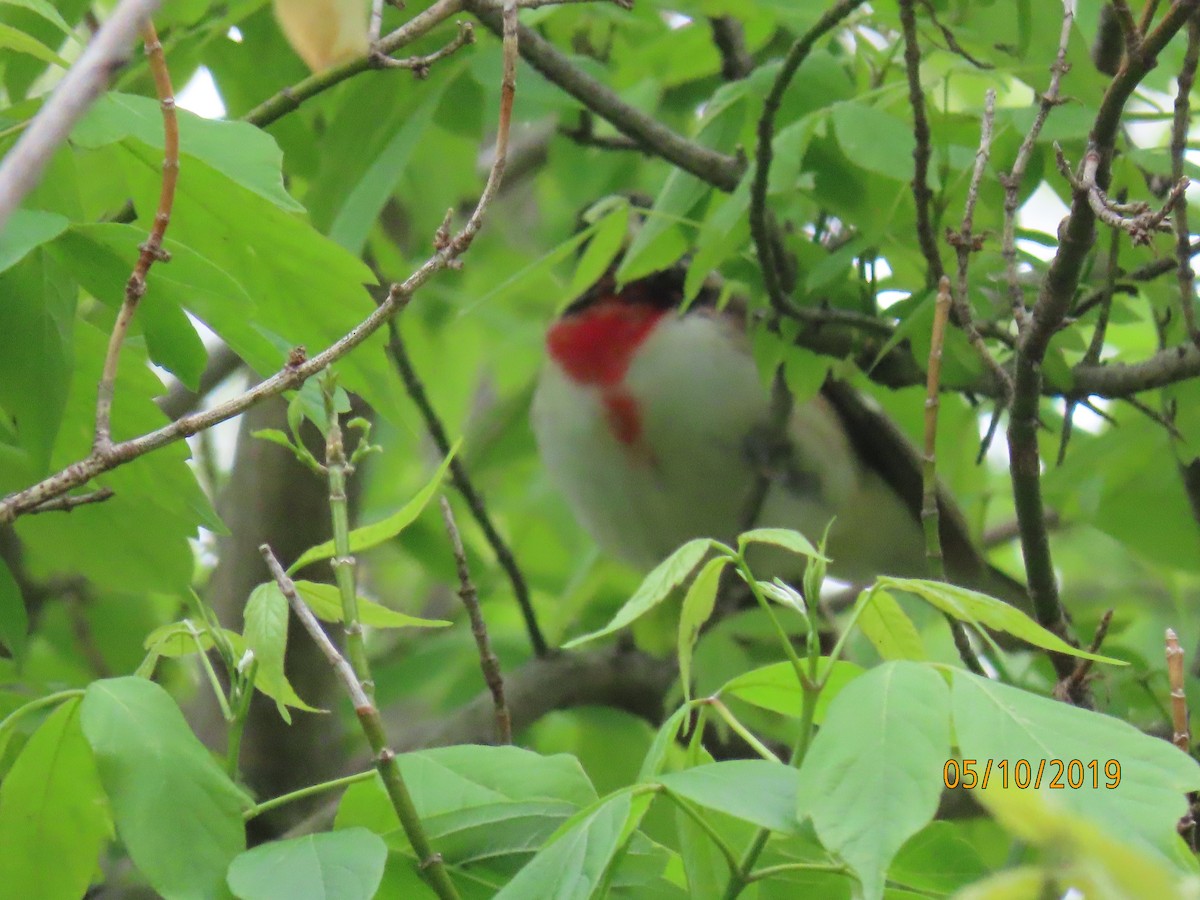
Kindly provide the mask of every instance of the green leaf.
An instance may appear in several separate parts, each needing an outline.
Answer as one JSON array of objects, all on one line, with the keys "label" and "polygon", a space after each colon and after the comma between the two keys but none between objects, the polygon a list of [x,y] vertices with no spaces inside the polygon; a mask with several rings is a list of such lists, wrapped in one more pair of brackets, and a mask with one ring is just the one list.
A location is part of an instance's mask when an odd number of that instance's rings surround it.
[{"label": "green leaf", "polygon": [[885,590],[877,588],[861,592],[856,605],[860,609],[855,620],[857,626],[872,644],[884,660],[903,659],[921,661],[929,658],[916,627],[892,595]]},{"label": "green leaf", "polygon": [[689,302],[696,297],[708,276],[745,245],[749,238],[748,213],[751,176],[748,172],[731,196],[715,198],[716,210],[708,216],[696,239],[694,252],[685,278],[684,299]]},{"label": "green leaf", "polygon": [[579,296],[599,280],[620,253],[629,233],[630,205],[626,198],[618,198],[620,202],[615,202],[609,212],[592,225],[592,235],[576,266],[567,292],[572,296]]},{"label": "green leaf", "polygon": [[0,23],[0,49],[8,49],[34,57],[44,62],[59,66],[65,69],[69,67],[69,63],[44,44],[31,36],[7,24]]},{"label": "green leaf", "polygon": [[875,900],[882,897],[887,869],[899,848],[933,818],[941,795],[943,768],[950,749],[949,688],[937,671],[908,661],[889,662],[853,680],[836,697],[801,766],[797,808],[801,818],[810,817],[823,846],[844,858],[859,877],[865,897]]},{"label": "green leaf", "polygon": [[683,218],[712,188],[694,175],[679,169],[672,169],[652,208],[642,214],[645,219],[629,246],[616,273],[618,282],[624,284],[668,267],[685,253],[688,247],[677,226]]},{"label": "green leaf", "polygon": [[259,584],[251,593],[244,612],[244,637],[248,648],[253,652],[258,664],[255,676],[255,687],[274,700],[281,717],[290,725],[292,719],[286,707],[291,706],[311,712],[317,711],[298,697],[285,676],[284,662],[288,633],[289,612],[288,601],[275,581]]},{"label": "green leaf", "polygon": [[55,26],[65,35],[71,35],[72,29],[59,12],[46,0],[0,0],[0,4],[16,6],[25,8],[40,16]]},{"label": "green leaf", "polygon": [[373,160],[361,177],[344,196],[329,231],[330,237],[352,253],[360,253],[369,233],[402,177],[419,142],[424,138],[450,79],[444,76],[436,81],[431,90],[424,91],[420,105],[406,116],[403,123]]},{"label": "green leaf", "polygon": [[676,709],[657,730],[650,747],[647,751],[637,778],[638,783],[651,780],[667,765],[670,752],[675,746],[675,741],[684,725],[688,722],[693,708],[691,704],[685,704]]},{"label": "green leaf", "polygon": [[[557,828],[580,809],[595,803],[596,793],[576,758],[563,754],[544,756],[515,747],[458,746],[403,754],[398,759],[417,811],[433,844],[452,866],[511,857],[528,858]],[[408,843],[380,778],[353,785],[342,796],[335,822],[336,828],[363,826],[387,838],[390,845],[408,850]]]},{"label": "green leaf", "polygon": [[6,563],[0,559],[0,644],[6,648],[14,658],[20,661],[24,655],[28,629],[28,619],[22,594]]},{"label": "green leaf", "polygon": [[0,784],[0,891],[7,897],[35,897],[41,900],[75,900],[88,892],[98,857],[113,829],[91,751],[79,727],[79,699],[73,699],[59,706],[32,735]]},{"label": "green leaf", "polygon": [[147,349],[152,360],[175,375],[188,389],[197,390],[208,360],[208,352],[195,327],[181,308],[170,302],[154,296],[147,296],[138,307],[138,318],[146,338]]},{"label": "green leaf", "polygon": [[[977,792],[978,799],[1006,829],[1024,843],[1041,848],[1055,860],[1056,867],[1063,875],[1058,881],[1059,888],[1084,897],[1185,897],[1194,890],[1188,886],[1195,883],[1195,872],[1184,876],[1179,869],[1127,840],[1123,833],[1116,834],[1062,808],[1064,795],[1072,792],[1022,790],[1012,786],[1006,789],[995,783],[987,789]],[[1007,885],[998,877],[973,886],[973,890],[957,895],[969,900],[987,900],[1035,896],[1045,883],[1046,870],[1035,870],[1037,888],[1032,892],[1020,893],[1022,881]],[[1189,857],[1187,866],[1190,870],[1194,864]]]},{"label": "green leaf", "polygon": [[[381,521],[352,530],[349,536],[350,553],[356,553],[377,546],[393,538],[411,524],[421,513],[437,491],[446,472],[460,445],[461,440],[452,446],[450,452],[420,491],[399,510]],[[314,562],[332,557],[336,550],[332,539],[304,552],[288,569],[289,575]]]},{"label": "green leaf", "polygon": [[107,794],[119,835],[136,867],[156,891],[171,898],[209,898],[221,896],[229,863],[246,848],[242,815],[250,801],[224,772],[190,730],[174,700],[160,686],[140,678],[126,677],[93,682],[87,689],[81,707],[82,730],[94,754],[101,782]]},{"label": "green leaf", "polygon": [[[1057,782],[1063,787],[1052,790],[1060,805],[1111,831],[1124,840],[1172,856],[1177,839],[1175,825],[1186,809],[1186,793],[1200,788],[1200,764],[1165,740],[1147,735],[1124,721],[1064,704],[956,670],[952,680],[953,724],[962,757],[977,759],[976,771],[982,775],[988,760],[994,761],[989,777],[994,784],[1005,777],[994,763],[1008,761],[1008,784],[1015,785],[1013,768],[1017,760],[1027,760],[1034,776],[1042,768],[1042,788],[1046,789],[1059,769],[1048,761],[1061,760],[1064,766],[1076,759],[1082,767],[1097,759],[1096,771],[1084,768],[1084,788],[1070,789],[1065,771]],[[1104,767],[1110,758],[1119,765],[1119,784],[1113,789]]]},{"label": "green leaf", "polygon": [[32,249],[52,240],[64,231],[70,224],[68,219],[56,213],[38,210],[17,209],[13,213],[4,228],[0,233],[0,271],[6,270],[26,256]]},{"label": "green leaf", "polygon": [[758,528],[742,533],[738,539],[739,552],[744,552],[746,545],[753,543],[763,543],[777,546],[790,551],[798,555],[830,562],[799,531],[781,528]]},{"label": "green leaf", "polygon": [[604,896],[604,886],[610,874],[610,866],[628,835],[628,830],[636,825],[645,811],[647,798],[637,798],[638,802],[627,792],[622,792],[601,801],[594,807],[582,813],[551,841],[544,846],[524,868],[495,896],[495,900],[523,900],[534,897],[544,900],[582,900]]},{"label": "green leaf", "polygon": [[267,843],[239,855],[229,867],[228,885],[241,900],[274,900],[283,896],[293,900],[371,900],[381,882],[387,857],[387,847],[381,838],[364,828],[352,828]]},{"label": "green leaf", "polygon": [[[72,353],[77,287],[49,253],[36,249],[0,274],[0,361],[0,408],[15,422],[16,444],[24,453],[26,466],[0,465],[0,494],[22,487],[46,474],[63,420],[75,361]],[[91,375],[91,406],[94,419],[95,374]]]},{"label": "green leaf", "polygon": [[[794,718],[800,718],[803,694],[791,662],[783,661],[748,671],[736,676],[719,689],[718,694],[736,697],[761,708]],[[825,685],[818,698],[813,720],[819,724],[823,721],[828,707],[842,689],[853,680],[863,674],[864,670],[856,664],[845,660],[836,660],[825,678]],[[829,662],[825,659],[822,663],[823,671]]]},{"label": "green leaf", "polygon": [[914,139],[910,125],[876,107],[855,101],[837,103],[832,109],[832,120],[837,140],[847,158],[857,166],[896,181],[906,182],[912,179]]},{"label": "green leaf", "polygon": [[707,808],[714,809],[764,828],[783,833],[795,833],[798,827],[796,804],[800,773],[790,766],[765,760],[749,759],[712,763],[661,776],[657,780],[670,791]]},{"label": "green leaf", "polygon": [[564,645],[563,649],[569,649],[619,630],[662,602],[672,591],[686,580],[713,545],[713,540],[706,538],[690,540],[676,550],[648,574],[632,597],[626,602],[607,625],[598,631],[574,639]]},{"label": "green leaf", "polygon": [[1039,625],[1020,610],[1002,601],[981,593],[947,583],[913,579],[904,579],[881,576],[877,583],[885,588],[911,593],[958,620],[974,625],[981,625],[1011,634],[1035,646],[1058,652],[1119,666],[1126,666],[1127,662],[1091,653],[1071,646]]},{"label": "green leaf", "polygon": [[[75,510],[69,515],[26,516],[21,523],[22,541],[33,571],[71,571],[88,578],[98,590],[102,586],[132,596],[144,591],[177,593],[188,589],[194,574],[195,558],[188,541],[199,525],[221,532],[223,528],[187,461],[189,452],[184,441],[161,448],[100,476],[92,487],[107,486],[115,491],[112,499]],[[82,318],[74,322],[75,369],[51,462],[63,467],[87,456],[91,449],[96,397],[96,380],[107,346],[107,336]],[[149,368],[137,342],[126,342],[118,372],[113,419],[114,433],[119,439],[163,426],[167,420],[150,398],[162,393],[162,382]],[[129,522],[138,522],[137,540],[130,540]],[[0,481],[7,474],[0,467]]]},{"label": "green leaf", "polygon": [[[380,628],[419,627],[446,627],[452,625],[450,621],[418,618],[388,608],[360,596],[358,600],[359,619],[362,624]],[[330,622],[340,622],[344,620],[344,611],[339,590],[336,585],[299,580],[295,582],[297,591],[318,618]]]},{"label": "green leaf", "polygon": [[[154,266],[147,278],[147,296],[136,318],[146,330],[148,340],[170,340],[162,331],[171,323],[159,321],[168,314],[162,307],[175,307],[177,317],[185,309],[223,338],[252,368],[264,373],[281,367],[286,354],[258,328],[261,313],[255,301],[238,282],[192,248],[172,238],[169,233],[164,245],[171,254],[170,264]],[[133,262],[146,235],[137,227],[113,223],[75,225],[52,245],[57,257],[93,296],[115,308],[119,304]],[[154,305],[152,318],[142,323],[144,311]]]},{"label": "green leaf", "polygon": [[718,556],[707,562],[690,586],[685,596],[681,610],[679,624],[678,649],[680,680],[686,701],[691,699],[691,671],[692,653],[702,627],[712,614],[715,605],[721,574],[732,559],[726,556]]},{"label": "green leaf", "polygon": [[[204,118],[186,110],[177,109],[181,158],[180,189],[185,188],[194,173],[189,158],[199,160],[283,210],[302,213],[304,207],[287,193],[282,178],[283,155],[273,137],[264,130],[243,122]],[[160,152],[164,145],[163,121],[159,102],[154,98],[111,92],[102,96],[72,132],[72,142],[80,147],[95,148],[133,137]]]}]

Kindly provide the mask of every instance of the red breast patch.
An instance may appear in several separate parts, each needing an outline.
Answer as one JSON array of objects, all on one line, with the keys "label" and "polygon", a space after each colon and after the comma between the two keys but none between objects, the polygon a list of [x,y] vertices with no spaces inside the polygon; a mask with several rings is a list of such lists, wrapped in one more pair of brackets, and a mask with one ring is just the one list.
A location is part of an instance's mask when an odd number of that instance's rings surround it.
[{"label": "red breast patch", "polygon": [[634,353],[664,314],[663,310],[640,304],[632,304],[613,298],[605,298],[555,324],[547,334],[547,346],[552,357],[572,379],[579,383],[604,387],[618,384],[624,377]]},{"label": "red breast patch", "polygon": [[621,385],[636,350],[648,336],[665,311],[643,304],[626,302],[610,296],[597,302],[555,324],[546,337],[550,355],[569,377],[578,384],[599,387],[607,425],[617,441],[628,446],[636,444],[641,434],[641,418],[636,398]]}]

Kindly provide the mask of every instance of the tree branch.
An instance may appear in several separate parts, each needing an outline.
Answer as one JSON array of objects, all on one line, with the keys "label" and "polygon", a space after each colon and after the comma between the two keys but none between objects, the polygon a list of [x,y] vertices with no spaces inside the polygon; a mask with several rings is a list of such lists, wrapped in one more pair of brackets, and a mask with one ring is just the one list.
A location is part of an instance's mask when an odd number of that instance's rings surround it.
[{"label": "tree branch", "polygon": [[[1069,626],[1059,598],[1044,517],[1040,478],[1040,458],[1037,443],[1038,402],[1042,389],[1042,364],[1050,342],[1070,308],[1085,257],[1095,241],[1095,215],[1087,190],[1075,190],[1069,217],[1060,230],[1060,246],[1041,285],[1036,306],[1021,331],[1015,362],[1014,396],[1008,433],[1011,478],[1030,593],[1041,625],[1070,640]],[[1101,191],[1107,188],[1110,163],[1124,105],[1142,79],[1154,65],[1158,54],[1195,11],[1198,0],[1176,0],[1153,31],[1146,35],[1136,50],[1129,47],[1124,65],[1109,85],[1093,125],[1088,153],[1096,156],[1094,183]],[[1051,656],[1060,679],[1068,679],[1075,665],[1067,656]],[[1066,0],[1064,20],[1073,17],[1073,0]],[[1082,690],[1072,699],[1079,703],[1086,699]]]},{"label": "tree branch", "polygon": [[169,261],[169,254],[162,248],[162,241],[170,221],[179,171],[179,133],[174,94],[162,47],[153,24],[147,21],[143,29],[145,48],[160,104],[164,130],[164,154],[159,202],[150,233],[145,243],[141,244],[139,257],[125,287],[124,298],[110,336],[97,391],[93,448],[102,452],[111,446],[111,413],[121,348],[140,301],[146,291],[146,278],[154,261]]},{"label": "tree branch", "polygon": [[29,124],[24,133],[0,163],[0,233],[27,193],[39,182],[43,168],[66,138],[74,125],[101,94],[115,73],[124,66],[139,31],[159,5],[160,0],[122,0]]},{"label": "tree branch", "polygon": [[[451,458],[450,471],[453,484],[462,496],[509,580],[521,611],[534,653],[540,658],[551,652],[539,626],[527,583],[511,549],[494,524],[482,496],[475,487],[464,464],[457,455]],[[427,431],[443,457],[450,457],[451,443],[445,428],[431,402],[422,382],[413,365],[397,324],[392,319],[389,323],[389,337],[388,350],[409,395],[421,414]]]},{"label": "tree branch", "polygon": [[913,133],[915,144],[913,151],[914,171],[912,190],[916,211],[916,224],[918,241],[927,264],[926,285],[931,288],[939,283],[945,273],[937,246],[930,210],[933,196],[928,184],[928,170],[931,153],[931,134],[926,114],[924,94],[920,79],[920,49],[917,38],[914,0],[900,0],[900,16],[904,39],[904,52],[909,92],[909,99],[913,114]]},{"label": "tree branch", "polygon": [[297,387],[364,342],[409,302],[414,292],[438,272],[452,265],[469,247],[481,227],[487,211],[498,190],[505,168],[515,86],[515,58],[517,50],[516,12],[505,11],[505,48],[494,162],[481,195],[468,220],[457,234],[440,237],[434,253],[402,283],[393,284],[384,300],[360,324],[315,357],[308,357],[297,347],[282,370],[234,398],[205,411],[184,416],[159,429],[104,448],[94,448],[91,454],[28,488],[10,494],[0,501],[0,524],[10,522],[27,511],[129,461],[238,415],[266,398]]},{"label": "tree branch", "polygon": [[[625,103],[617,93],[577,68],[558,50],[535,31],[524,26],[518,26],[521,56],[547,79],[581,102],[586,107],[609,122],[647,151],[659,156],[721,190],[732,191],[740,179],[744,167],[741,161],[684,138],[649,115]],[[495,33],[500,31],[500,18],[488,0],[463,0],[464,7]]]},{"label": "tree branch", "polygon": [[461,537],[449,503],[443,495],[440,501],[443,518],[454,556],[460,584],[459,596],[468,613],[473,636],[476,642],[485,683],[493,699],[495,718],[495,738],[501,744],[512,744],[511,716],[505,700],[503,679],[498,659],[492,649],[490,640],[480,606],[476,589],[471,578]]}]

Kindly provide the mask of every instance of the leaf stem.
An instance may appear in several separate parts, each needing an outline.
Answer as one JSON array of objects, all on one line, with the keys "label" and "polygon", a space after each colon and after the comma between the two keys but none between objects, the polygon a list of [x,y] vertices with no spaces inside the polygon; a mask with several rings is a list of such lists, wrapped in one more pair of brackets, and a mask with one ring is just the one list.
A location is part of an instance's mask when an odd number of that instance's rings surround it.
[{"label": "leaf stem", "polygon": [[329,486],[329,501],[332,523],[334,553],[331,562],[342,605],[347,654],[354,673],[367,696],[373,700],[373,686],[358,607],[354,573],[355,559],[351,551],[348,503],[346,487],[348,475],[353,471],[346,458],[342,433],[335,404],[335,381],[331,374],[326,373],[321,382],[326,418],[326,442],[325,465]]},{"label": "leaf stem", "polygon": [[244,820],[250,820],[287,804],[371,779],[377,774],[374,768],[366,771],[305,787],[279,796],[255,805],[243,813]]}]

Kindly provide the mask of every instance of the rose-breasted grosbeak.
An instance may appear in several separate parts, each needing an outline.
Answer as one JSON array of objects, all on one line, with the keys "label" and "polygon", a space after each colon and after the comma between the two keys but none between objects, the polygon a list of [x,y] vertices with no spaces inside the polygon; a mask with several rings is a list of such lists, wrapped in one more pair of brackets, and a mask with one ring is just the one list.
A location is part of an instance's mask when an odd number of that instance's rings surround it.
[{"label": "rose-breasted grosbeak", "polygon": [[[766,473],[770,480],[753,525],[792,528],[817,539],[834,518],[827,551],[833,560],[831,574],[857,583],[881,574],[921,577],[928,572],[919,514],[922,488],[918,453],[892,423],[847,385],[829,380],[815,399],[792,408],[781,448],[777,428],[770,429],[771,392],[765,388],[750,353],[743,314],[715,309],[716,290],[706,288],[685,315],[679,315],[685,271],[676,267],[616,288],[611,272],[567,309],[546,335],[548,356],[533,400],[532,419],[539,449],[553,483],[566,497],[577,518],[607,552],[647,570],[689,539],[705,536],[730,541],[743,526],[757,483]],[[961,516],[946,495],[941,496],[943,550],[950,580],[1005,596],[1020,587],[989,569],[970,542]]]}]

